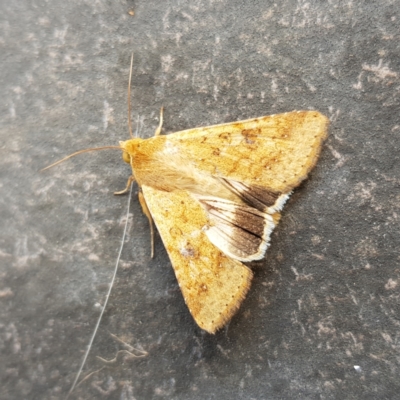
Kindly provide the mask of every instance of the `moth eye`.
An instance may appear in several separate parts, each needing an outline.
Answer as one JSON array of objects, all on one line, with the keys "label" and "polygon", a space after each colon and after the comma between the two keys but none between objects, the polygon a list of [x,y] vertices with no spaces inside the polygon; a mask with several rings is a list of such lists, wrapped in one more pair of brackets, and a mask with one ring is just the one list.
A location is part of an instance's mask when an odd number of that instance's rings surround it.
[{"label": "moth eye", "polygon": [[130,155],[126,152],[125,151],[122,153],[122,157],[123,161],[124,161],[129,164],[130,164],[131,159]]}]

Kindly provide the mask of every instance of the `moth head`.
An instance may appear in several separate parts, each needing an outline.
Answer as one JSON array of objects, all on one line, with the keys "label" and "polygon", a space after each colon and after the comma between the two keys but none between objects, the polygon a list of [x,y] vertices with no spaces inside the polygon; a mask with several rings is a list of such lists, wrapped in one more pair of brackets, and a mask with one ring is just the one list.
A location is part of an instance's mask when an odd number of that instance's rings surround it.
[{"label": "moth head", "polygon": [[120,148],[122,151],[122,158],[126,163],[131,164],[131,162],[137,152],[141,142],[144,140],[139,138],[138,138],[135,138],[124,141],[119,141]]},{"label": "moth head", "polygon": [[128,150],[129,146],[127,142],[130,142],[128,141],[120,141],[119,144],[122,151],[122,157],[123,161],[129,164],[131,163],[131,156]]}]

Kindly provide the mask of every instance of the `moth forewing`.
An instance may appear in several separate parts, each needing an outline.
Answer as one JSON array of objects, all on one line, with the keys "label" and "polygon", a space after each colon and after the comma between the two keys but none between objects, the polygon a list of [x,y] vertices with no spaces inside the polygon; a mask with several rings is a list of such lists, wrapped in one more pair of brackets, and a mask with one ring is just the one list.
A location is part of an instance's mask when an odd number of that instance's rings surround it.
[{"label": "moth forewing", "polygon": [[240,305],[250,286],[252,273],[250,269],[238,261],[227,256],[210,242],[204,230],[208,223],[207,213],[198,201],[187,191],[177,190],[168,192],[162,191],[143,185],[142,189],[146,202],[161,236],[173,266],[180,287],[186,303],[192,315],[199,326],[210,333],[214,333],[228,322]]}]

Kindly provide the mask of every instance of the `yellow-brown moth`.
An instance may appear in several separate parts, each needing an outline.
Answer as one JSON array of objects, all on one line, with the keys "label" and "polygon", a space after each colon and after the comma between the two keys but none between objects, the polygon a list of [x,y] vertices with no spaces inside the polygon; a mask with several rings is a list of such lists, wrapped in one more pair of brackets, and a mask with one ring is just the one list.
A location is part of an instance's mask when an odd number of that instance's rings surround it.
[{"label": "yellow-brown moth", "polygon": [[[132,173],[125,190],[115,193],[120,195],[128,190],[132,182],[136,181],[139,187],[139,200],[143,210],[150,222],[153,254],[153,219],[157,227],[169,256],[186,303],[197,324],[209,333],[214,333],[228,322],[239,307],[249,289],[252,277],[252,271],[242,263],[262,259],[269,244],[270,234],[279,221],[281,210],[292,190],[304,180],[317,161],[323,140],[327,137],[328,118],[316,111],[296,111],[241,121],[191,129],[167,135],[160,135],[163,115],[161,108],[160,123],[153,138],[147,139],[133,138],[130,118],[128,119],[131,139],[120,142],[119,146],[107,146],[79,151],[45,168],[49,168],[71,157],[88,151],[115,148],[122,150],[123,159],[131,165]],[[128,115],[130,115],[130,87],[133,58],[132,54],[128,91]]]},{"label": "yellow-brown moth", "polygon": [[126,188],[135,180],[140,188],[139,197],[143,210],[150,220],[154,220],[169,256],[186,303],[197,324],[209,333],[214,333],[228,322],[239,307],[249,289],[252,277],[252,271],[242,263],[262,259],[269,244],[270,234],[279,221],[281,209],[292,191],[304,179],[315,164],[320,153],[321,145],[327,134],[328,118],[316,111],[294,111],[287,113],[205,127],[191,129],[167,135],[159,135],[162,121],[155,136],[149,139],[133,138],[120,142],[124,160],[132,166],[132,175]]}]

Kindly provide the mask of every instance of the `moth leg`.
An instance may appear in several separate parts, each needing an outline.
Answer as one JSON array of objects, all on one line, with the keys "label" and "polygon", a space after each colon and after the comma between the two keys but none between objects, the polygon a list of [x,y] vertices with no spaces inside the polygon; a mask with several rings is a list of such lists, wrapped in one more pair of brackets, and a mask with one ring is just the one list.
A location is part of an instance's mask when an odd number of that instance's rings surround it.
[{"label": "moth leg", "polygon": [[141,205],[143,213],[147,216],[150,225],[151,243],[151,258],[155,257],[154,256],[154,227],[153,220],[151,214],[147,205],[143,194],[141,190],[140,190],[138,194],[139,201]]},{"label": "moth leg", "polygon": [[125,189],[124,189],[120,191],[114,192],[114,195],[119,195],[127,193],[129,191],[130,187],[135,180],[135,178],[132,174],[128,179]]},{"label": "moth leg", "polygon": [[159,124],[155,132],[154,136],[158,136],[160,135],[163,123],[163,107],[161,107],[160,112],[160,117]]}]

